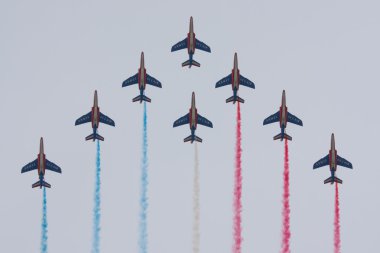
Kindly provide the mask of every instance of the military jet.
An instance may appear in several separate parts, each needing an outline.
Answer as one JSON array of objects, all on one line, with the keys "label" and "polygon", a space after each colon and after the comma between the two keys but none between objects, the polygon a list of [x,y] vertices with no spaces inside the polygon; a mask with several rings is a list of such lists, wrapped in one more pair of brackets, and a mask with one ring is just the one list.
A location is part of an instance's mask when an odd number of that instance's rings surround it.
[{"label": "military jet", "polygon": [[213,126],[212,122],[197,113],[197,109],[195,103],[195,93],[193,92],[192,94],[191,107],[188,113],[174,122],[172,127],[177,127],[183,125],[188,124],[190,125],[191,135],[185,138],[183,142],[188,142],[189,140],[192,144],[195,141],[199,142],[203,142],[201,138],[195,135],[195,131],[197,127],[197,124],[203,125],[208,127],[213,128]]}]

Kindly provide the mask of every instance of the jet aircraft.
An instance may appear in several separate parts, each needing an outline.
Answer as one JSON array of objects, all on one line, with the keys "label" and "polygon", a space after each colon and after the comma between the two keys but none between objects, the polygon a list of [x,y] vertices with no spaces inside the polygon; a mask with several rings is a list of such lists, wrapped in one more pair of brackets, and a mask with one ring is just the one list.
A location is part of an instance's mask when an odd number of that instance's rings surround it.
[{"label": "jet aircraft", "polygon": [[285,133],[285,129],[287,125],[287,121],[288,122],[301,126],[303,126],[302,120],[301,120],[287,111],[285,90],[283,90],[282,95],[282,103],[280,108],[279,111],[270,116],[264,120],[263,125],[269,124],[271,123],[278,122],[280,123],[281,133],[273,137],[274,140],[281,139],[282,142],[284,138],[285,139],[292,140],[292,137]]},{"label": "jet aircraft", "polygon": [[192,144],[195,141],[202,142],[201,138],[195,135],[195,131],[197,127],[197,124],[203,125],[208,127],[213,128],[213,126],[212,122],[197,113],[197,109],[195,103],[195,93],[193,92],[192,94],[191,107],[188,113],[174,122],[172,127],[177,127],[183,125],[188,124],[190,125],[191,135],[185,138],[183,142],[188,142],[189,140]]},{"label": "jet aircraft", "polygon": [[343,182],[342,180],[335,176],[336,171],[338,165],[348,168],[353,169],[353,167],[351,163],[345,159],[337,155],[337,151],[335,148],[335,141],[334,134],[332,134],[331,137],[331,147],[329,153],[329,154],[322,158],[314,164],[313,169],[317,169],[318,168],[329,165],[331,173],[331,177],[330,177],[325,180],[324,179],[324,184],[330,183],[333,184],[334,182],[342,184]]},{"label": "jet aircraft", "polygon": [[133,102],[140,101],[141,104],[143,100],[144,101],[151,102],[151,99],[144,95],[144,91],[146,87],[146,83],[156,87],[161,88],[162,88],[162,86],[160,82],[156,79],[146,73],[146,71],[144,63],[144,54],[142,51],[141,55],[140,64],[140,68],[138,69],[138,73],[132,76],[127,79],[122,83],[122,87],[124,87],[129,86],[134,84],[138,84],[140,92],[140,95],[139,95],[132,100]]},{"label": "jet aircraft", "polygon": [[94,142],[96,138],[99,140],[104,141],[104,138],[97,133],[97,128],[99,127],[99,123],[103,123],[108,125],[115,126],[115,122],[112,119],[105,115],[100,112],[98,105],[98,99],[97,92],[95,89],[94,98],[94,104],[91,111],[88,113],[82,116],[76,120],[75,125],[78,125],[91,122],[91,124],[94,132],[85,138],[87,140],[91,140],[91,138]]},{"label": "jet aircraft", "polygon": [[45,181],[44,182],[44,177],[46,169],[52,171],[59,173],[61,173],[61,168],[47,159],[46,158],[44,152],[43,139],[41,136],[40,143],[40,150],[38,156],[37,154],[37,159],[29,163],[22,168],[21,173],[23,173],[31,171],[37,169],[37,170],[39,177],[39,181],[38,181],[32,185],[32,188],[38,187],[42,188],[43,187],[51,188],[51,185]]},{"label": "jet aircraft", "polygon": [[237,53],[235,53],[234,56],[234,63],[232,71],[233,72],[216,83],[215,89],[229,84],[232,84],[233,96],[229,97],[231,98],[226,99],[226,103],[231,102],[235,103],[237,101],[241,102],[239,103],[244,103],[244,99],[240,98],[237,94],[237,93],[239,89],[239,84],[250,88],[255,89],[255,86],[253,82],[241,75],[239,70],[238,67],[238,62]]},{"label": "jet aircraft", "polygon": [[189,56],[189,60],[186,61],[182,63],[182,67],[187,66],[189,66],[190,69],[192,65],[199,67],[200,67],[200,63],[199,63],[193,59],[193,56],[195,52],[195,49],[197,49],[208,52],[212,52],[209,46],[202,42],[197,39],[196,38],[193,27],[193,19],[194,18],[190,17],[190,21],[189,32],[187,35],[187,37],[173,46],[172,45],[171,52],[187,48]]}]

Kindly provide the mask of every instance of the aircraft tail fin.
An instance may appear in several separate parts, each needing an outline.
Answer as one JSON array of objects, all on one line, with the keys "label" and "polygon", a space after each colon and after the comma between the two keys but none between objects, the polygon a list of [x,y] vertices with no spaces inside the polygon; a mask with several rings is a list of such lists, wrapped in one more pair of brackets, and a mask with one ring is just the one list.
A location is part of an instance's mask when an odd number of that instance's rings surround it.
[{"label": "aircraft tail fin", "polygon": [[182,67],[189,66],[189,68],[192,66],[200,67],[200,63],[196,62],[198,61],[193,60],[189,61],[191,60],[188,60],[182,63]]},{"label": "aircraft tail fin", "polygon": [[103,141],[104,141],[104,138],[98,134],[96,132],[95,134],[91,134],[85,138],[87,140],[85,141],[90,140],[96,141],[94,140],[97,139]]},{"label": "aircraft tail fin", "polygon": [[151,99],[144,95],[138,95],[137,97],[133,98],[133,100],[131,101],[135,102],[140,101],[141,104],[143,102],[141,101],[151,102]]},{"label": "aircraft tail fin", "polygon": [[48,183],[42,180],[43,181],[38,181],[32,185],[32,189],[33,188],[39,187],[42,188],[42,186],[49,188],[51,188],[51,185]]},{"label": "aircraft tail fin", "polygon": [[328,178],[325,180],[324,179],[324,184],[330,183],[333,184],[335,182],[341,184],[344,182],[340,179],[336,177],[330,177]]},{"label": "aircraft tail fin", "polygon": [[194,136],[194,140],[193,140],[193,136],[191,135],[187,137],[184,139],[184,142],[188,142],[191,141],[191,143],[194,141],[201,142],[202,144],[202,139],[200,137],[196,136]]},{"label": "aircraft tail fin", "polygon": [[239,103],[244,103],[244,99],[243,99],[238,96],[234,97],[234,96],[229,97],[231,98],[226,99],[226,103],[232,102],[235,103],[237,101],[241,102]]},{"label": "aircraft tail fin", "polygon": [[290,140],[291,142],[292,138],[290,135],[289,135],[285,133],[284,133],[282,137],[282,133],[280,133],[272,138],[274,139],[272,140],[276,140],[281,139],[281,141],[284,139]]}]

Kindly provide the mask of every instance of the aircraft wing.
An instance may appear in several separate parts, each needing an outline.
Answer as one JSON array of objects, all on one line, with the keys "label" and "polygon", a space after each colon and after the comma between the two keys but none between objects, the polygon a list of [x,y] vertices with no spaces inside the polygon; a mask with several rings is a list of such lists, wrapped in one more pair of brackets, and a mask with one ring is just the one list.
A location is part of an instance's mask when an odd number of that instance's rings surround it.
[{"label": "aircraft wing", "polygon": [[52,171],[59,173],[61,173],[61,168],[52,162],[50,162],[47,158],[46,161],[46,169]]},{"label": "aircraft wing", "polygon": [[255,89],[255,87],[254,83],[240,74],[240,84],[247,87],[254,89]]},{"label": "aircraft wing", "polygon": [[223,78],[216,83],[215,88],[218,88],[226,85],[231,84],[232,80],[231,81],[232,77],[232,74],[229,75]]},{"label": "aircraft wing", "polygon": [[272,115],[268,117],[264,120],[263,125],[269,124],[271,123],[278,122],[279,120],[279,114],[281,113],[277,112]]},{"label": "aircraft wing", "polygon": [[337,156],[337,163],[340,167],[341,166],[352,169],[353,167],[351,163],[345,159],[341,157],[338,154]]},{"label": "aircraft wing", "polygon": [[129,85],[137,84],[138,82],[138,73],[134,75],[125,80],[122,84],[122,87],[131,86]]},{"label": "aircraft wing", "polygon": [[329,155],[326,155],[326,156],[322,158],[313,165],[313,169],[315,169],[325,166],[329,164]]},{"label": "aircraft wing", "polygon": [[187,48],[187,38],[185,38],[185,39],[179,42],[173,46],[172,45],[171,52],[172,52]]},{"label": "aircraft wing", "polygon": [[91,112],[88,113],[82,116],[76,120],[75,125],[78,125],[86,123],[91,122]]},{"label": "aircraft wing", "polygon": [[99,121],[102,123],[113,126],[115,126],[115,122],[112,119],[105,115],[101,113],[100,114]]},{"label": "aircraft wing", "polygon": [[185,115],[178,119],[173,123],[173,127],[181,126],[182,125],[189,124],[189,113]]},{"label": "aircraft wing", "polygon": [[302,120],[301,120],[295,116],[288,112],[287,115],[287,121],[294,124],[301,126],[303,126]]},{"label": "aircraft wing", "polygon": [[194,40],[196,40],[195,44],[195,48],[199,49],[200,50],[206,51],[207,52],[211,52],[211,50],[209,46],[202,42],[197,39]]},{"label": "aircraft wing", "polygon": [[197,120],[198,124],[212,128],[213,128],[213,126],[212,122],[207,119],[204,117],[198,114],[197,116],[198,116]]},{"label": "aircraft wing", "polygon": [[153,77],[147,74],[146,73],[146,78],[147,84],[161,88],[162,88],[162,86],[160,82],[161,81],[159,81]]},{"label": "aircraft wing", "polygon": [[29,163],[22,168],[21,173],[23,173],[31,171],[37,169],[38,163],[37,159]]}]

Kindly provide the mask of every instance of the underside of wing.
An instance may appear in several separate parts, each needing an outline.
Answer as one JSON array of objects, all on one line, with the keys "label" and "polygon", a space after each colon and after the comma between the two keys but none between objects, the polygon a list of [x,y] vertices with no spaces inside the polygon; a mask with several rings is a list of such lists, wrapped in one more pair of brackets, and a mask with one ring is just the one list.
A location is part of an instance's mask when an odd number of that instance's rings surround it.
[{"label": "underside of wing", "polygon": [[46,169],[52,171],[59,173],[61,173],[62,172],[60,167],[55,164],[47,159],[46,160]]},{"label": "underside of wing", "polygon": [[125,80],[122,84],[122,87],[131,86],[129,85],[137,84],[138,82],[138,73],[134,75]]},{"label": "underside of wing", "polygon": [[22,168],[21,173],[23,173],[31,171],[37,169],[38,164],[37,159],[29,163]]},{"label": "underside of wing", "polygon": [[112,126],[115,126],[115,122],[112,119],[105,115],[101,113],[100,114],[99,121],[102,123]]},{"label": "underside of wing", "polygon": [[232,81],[231,80],[232,76],[231,74],[223,78],[216,83],[215,88],[217,88],[228,85],[229,83],[230,85]]},{"label": "underside of wing", "polygon": [[341,166],[352,169],[353,167],[351,163],[345,159],[341,157],[338,154],[337,156],[337,163],[340,167]]},{"label": "underside of wing", "polygon": [[187,38],[179,42],[173,46],[172,45],[171,52],[172,52],[183,49],[187,48]]},{"label": "underside of wing", "polygon": [[198,114],[198,116],[197,120],[198,124],[208,127],[213,128],[213,126],[212,122],[207,119],[204,117]]},{"label": "underside of wing", "polygon": [[181,126],[182,125],[189,124],[189,114],[187,114],[183,116],[177,120],[173,123],[173,127]]},{"label": "underside of wing", "polygon": [[78,125],[86,123],[91,122],[91,112],[88,113],[82,116],[76,120],[75,125]]},{"label": "underside of wing", "polygon": [[279,114],[281,113],[277,112],[268,117],[264,120],[263,125],[269,124],[271,123],[278,122],[279,120]]},{"label": "underside of wing", "polygon": [[316,169],[321,167],[326,166],[329,164],[329,155],[326,155],[326,156],[322,158],[313,165],[313,169]]},{"label": "underside of wing", "polygon": [[302,120],[301,120],[295,116],[288,112],[287,115],[287,121],[294,124],[301,126],[303,126],[303,124]]},{"label": "underside of wing", "polygon": [[160,82],[161,81],[159,81],[153,77],[147,74],[146,73],[146,78],[147,84],[149,84],[156,87],[162,88],[162,86]]},{"label": "underside of wing", "polygon": [[197,39],[196,38],[195,48],[196,48],[203,51],[210,52],[211,52],[211,50],[209,46],[202,42]]},{"label": "underside of wing", "polygon": [[254,89],[255,89],[255,87],[254,83],[245,77],[240,74],[240,84],[247,87]]}]

